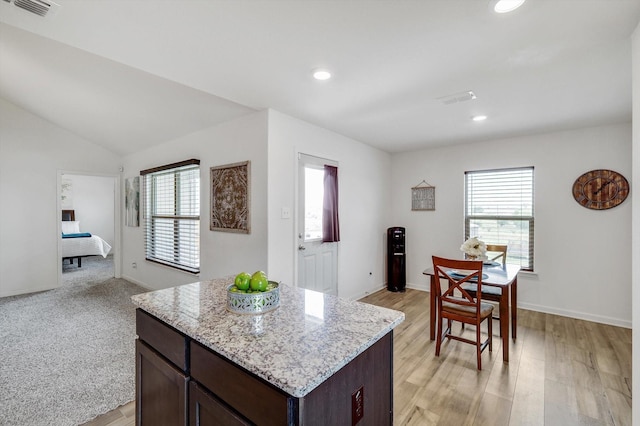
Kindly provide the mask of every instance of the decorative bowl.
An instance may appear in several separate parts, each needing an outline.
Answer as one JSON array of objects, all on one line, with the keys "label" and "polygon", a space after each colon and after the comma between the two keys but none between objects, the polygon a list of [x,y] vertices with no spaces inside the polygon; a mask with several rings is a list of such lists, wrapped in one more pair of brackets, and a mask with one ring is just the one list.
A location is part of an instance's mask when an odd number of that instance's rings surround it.
[{"label": "decorative bowl", "polygon": [[273,310],[278,307],[280,302],[279,291],[279,283],[272,281],[268,281],[274,288],[268,291],[248,293],[232,292],[231,288],[235,286],[232,284],[227,287],[227,309],[232,312],[246,314],[262,314]]}]

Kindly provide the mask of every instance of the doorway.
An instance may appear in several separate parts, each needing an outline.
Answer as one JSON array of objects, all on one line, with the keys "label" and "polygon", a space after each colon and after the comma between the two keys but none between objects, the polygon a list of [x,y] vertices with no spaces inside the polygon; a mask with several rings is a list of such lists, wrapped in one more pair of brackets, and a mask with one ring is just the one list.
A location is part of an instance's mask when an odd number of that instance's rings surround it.
[{"label": "doorway", "polygon": [[[58,247],[58,286],[69,285],[76,283],[92,281],[103,281],[107,279],[120,276],[120,260],[118,255],[120,243],[119,232],[119,185],[120,179],[118,175],[89,174],[81,172],[58,171],[58,208],[56,213],[58,218],[59,228],[63,225],[60,221],[61,210],[70,210],[74,212],[75,226],[77,232],[81,234],[86,233],[91,234],[91,238],[83,238],[78,249],[74,248],[74,256],[81,252],[86,253],[87,257],[74,258],[73,261],[61,259],[67,255],[68,245],[63,246],[63,241],[59,237],[62,229],[58,229],[59,242]],[[100,249],[106,251],[106,245],[110,246],[106,258],[99,254],[96,250]],[[71,225],[65,223],[66,234]],[[92,237],[99,237],[99,243]]]},{"label": "doorway", "polygon": [[337,282],[338,242],[327,243],[322,241],[322,224],[324,189],[324,165],[337,166],[337,162],[305,154],[299,154],[298,163],[298,219],[298,287],[334,295],[338,294]]}]

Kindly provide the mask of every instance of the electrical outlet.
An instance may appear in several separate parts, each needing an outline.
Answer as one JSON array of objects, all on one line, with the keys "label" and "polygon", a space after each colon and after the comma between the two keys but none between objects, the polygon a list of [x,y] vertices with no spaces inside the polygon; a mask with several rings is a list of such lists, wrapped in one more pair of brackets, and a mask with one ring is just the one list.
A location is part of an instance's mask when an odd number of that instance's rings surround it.
[{"label": "electrical outlet", "polygon": [[352,426],[355,426],[364,416],[364,403],[363,385],[352,394]]},{"label": "electrical outlet", "polygon": [[137,264],[136,262],[132,262],[132,268],[135,269],[137,268]]}]

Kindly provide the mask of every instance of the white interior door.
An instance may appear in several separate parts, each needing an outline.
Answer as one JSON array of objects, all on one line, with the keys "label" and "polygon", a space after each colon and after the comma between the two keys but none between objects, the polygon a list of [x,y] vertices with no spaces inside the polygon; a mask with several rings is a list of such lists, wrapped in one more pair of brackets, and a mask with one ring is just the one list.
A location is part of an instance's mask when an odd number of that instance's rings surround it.
[{"label": "white interior door", "polygon": [[337,166],[336,162],[302,154],[299,154],[299,178],[298,235],[298,286],[304,288],[330,294],[337,295],[337,257],[338,243],[322,243],[322,214],[324,191],[324,164]]}]

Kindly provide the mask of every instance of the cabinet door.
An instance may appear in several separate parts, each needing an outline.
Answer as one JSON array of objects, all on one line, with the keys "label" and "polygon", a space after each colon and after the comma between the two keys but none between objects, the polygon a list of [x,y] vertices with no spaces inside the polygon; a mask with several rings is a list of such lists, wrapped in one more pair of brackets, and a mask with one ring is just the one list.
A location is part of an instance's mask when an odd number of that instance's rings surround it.
[{"label": "cabinet door", "polygon": [[207,392],[192,380],[189,385],[189,417],[191,426],[235,426],[250,425],[250,423],[244,419],[237,413],[212,395]]},{"label": "cabinet door", "polygon": [[187,383],[189,379],[184,373],[175,367],[140,340],[136,340],[136,425],[141,426],[149,425],[156,426],[164,425],[171,426],[187,425]]}]

